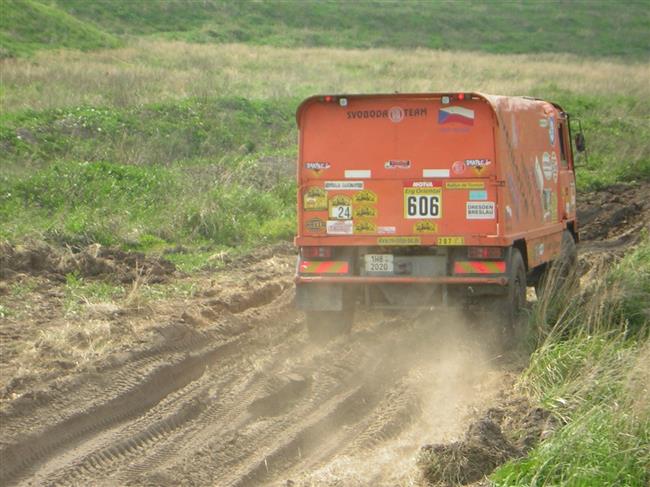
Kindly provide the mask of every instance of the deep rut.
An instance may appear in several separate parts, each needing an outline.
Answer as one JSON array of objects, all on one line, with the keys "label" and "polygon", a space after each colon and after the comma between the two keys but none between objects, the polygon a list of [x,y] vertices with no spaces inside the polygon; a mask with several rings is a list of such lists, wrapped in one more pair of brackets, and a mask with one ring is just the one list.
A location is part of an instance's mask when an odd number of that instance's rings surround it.
[{"label": "deep rut", "polygon": [[2,444],[0,482],[4,485],[197,485],[244,486],[285,481],[321,467],[339,456],[368,451],[400,434],[421,415],[420,397],[411,386],[439,343],[434,330],[441,320],[405,320],[367,319],[350,335],[322,347],[308,343],[301,318],[292,310],[290,289],[252,308],[238,311],[229,334],[206,332],[199,334],[176,328],[161,344],[112,365],[82,381],[73,378],[32,407],[14,410],[3,419],[11,419],[10,439]]}]

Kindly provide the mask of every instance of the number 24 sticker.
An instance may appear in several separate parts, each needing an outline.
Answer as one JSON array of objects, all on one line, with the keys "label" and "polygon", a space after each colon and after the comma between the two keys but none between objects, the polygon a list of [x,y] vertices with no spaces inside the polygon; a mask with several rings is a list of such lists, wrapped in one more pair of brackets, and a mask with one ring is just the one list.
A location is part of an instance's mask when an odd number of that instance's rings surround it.
[{"label": "number 24 sticker", "polygon": [[329,200],[329,218],[337,220],[348,220],[352,219],[352,203],[350,198],[346,196],[342,195],[338,195]]}]

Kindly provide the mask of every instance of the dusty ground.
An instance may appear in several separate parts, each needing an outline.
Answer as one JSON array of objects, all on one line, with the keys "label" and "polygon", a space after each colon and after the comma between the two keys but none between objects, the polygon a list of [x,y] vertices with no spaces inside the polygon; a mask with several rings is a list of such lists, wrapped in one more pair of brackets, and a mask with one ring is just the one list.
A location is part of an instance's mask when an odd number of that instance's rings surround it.
[{"label": "dusty ground", "polygon": [[[185,276],[163,261],[94,247],[72,255],[34,244],[23,248],[2,247],[0,274],[0,485],[27,485],[422,485],[424,481],[416,462],[424,442],[443,456],[458,451],[480,453],[487,443],[497,445],[487,452],[487,464],[524,450],[526,446],[507,441],[507,425],[526,420],[535,411],[511,398],[511,389],[522,360],[487,350],[478,328],[451,314],[425,314],[388,318],[370,313],[362,315],[351,336],[317,347],[307,340],[302,316],[292,308],[295,255],[288,244],[261,250],[248,258],[228,263],[223,271]],[[584,271],[633,244],[650,222],[649,184],[633,187],[617,187],[580,197]],[[548,420],[541,411],[530,430],[539,438]]]}]

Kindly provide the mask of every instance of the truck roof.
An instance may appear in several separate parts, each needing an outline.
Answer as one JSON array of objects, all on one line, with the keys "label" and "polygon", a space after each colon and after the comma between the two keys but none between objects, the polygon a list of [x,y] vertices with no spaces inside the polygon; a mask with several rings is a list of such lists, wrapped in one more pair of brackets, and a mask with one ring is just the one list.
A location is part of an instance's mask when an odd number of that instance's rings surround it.
[{"label": "truck roof", "polygon": [[322,101],[328,97],[334,100],[347,99],[377,98],[424,99],[440,99],[446,96],[456,98],[460,93],[467,99],[480,99],[485,101],[492,109],[494,113],[498,112],[500,108],[515,109],[519,106],[523,108],[530,105],[531,103],[536,104],[550,105],[560,112],[564,111],[561,106],[555,103],[537,98],[526,96],[516,96],[494,95],[477,92],[432,92],[430,93],[387,93],[365,94],[338,94],[316,95],[306,98],[298,107],[296,113],[296,121],[299,128],[300,126],[301,115],[306,107],[312,103]]}]

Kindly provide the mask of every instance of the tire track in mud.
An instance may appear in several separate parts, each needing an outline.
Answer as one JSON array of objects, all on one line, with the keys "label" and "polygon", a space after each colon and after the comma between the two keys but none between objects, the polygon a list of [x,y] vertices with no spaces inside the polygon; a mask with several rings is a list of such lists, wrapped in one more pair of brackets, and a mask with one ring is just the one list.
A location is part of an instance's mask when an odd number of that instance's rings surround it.
[{"label": "tire track in mud", "polygon": [[[30,476],[48,459],[77,448],[85,442],[91,443],[102,432],[116,427],[138,417],[153,408],[165,398],[202,377],[207,366],[239,354],[247,343],[253,343],[260,338],[256,335],[251,336],[243,334],[206,348],[205,340],[201,343],[204,348],[194,352],[200,342],[195,336],[185,337],[143,352],[144,358],[125,364],[121,370],[117,369],[109,387],[100,394],[92,394],[88,402],[78,390],[73,396],[56,401],[72,391],[63,387],[63,392],[57,391],[43,407],[31,408],[21,417],[21,408],[16,408],[4,417],[3,422],[11,419],[12,432],[33,431],[20,436],[18,441],[6,442],[0,450],[1,464],[0,483],[17,482]],[[52,408],[56,413],[49,415],[53,425],[45,428],[34,428],[31,423],[45,409]],[[87,465],[100,465],[99,459],[115,457],[120,450],[107,447],[105,452],[89,459],[79,470],[89,470]],[[291,298],[285,290],[272,304],[271,313],[285,310]],[[171,418],[168,425],[160,424],[162,429],[169,429],[169,425],[178,426],[182,420],[189,420],[192,416],[186,412]],[[255,309],[240,310],[243,320],[250,320],[259,314]],[[68,407],[80,398],[85,407]],[[143,439],[149,434],[145,427]],[[79,381],[73,381],[73,387]]]},{"label": "tire track in mud", "polygon": [[[375,319],[323,347],[308,343],[303,324],[291,309],[291,291],[286,291],[265,305],[243,311],[235,320],[239,334],[225,339],[223,334],[215,334],[198,348],[196,336],[183,337],[174,345],[164,344],[158,351],[110,368],[111,384],[103,401],[95,394],[72,414],[55,416],[61,419],[48,429],[35,431],[4,447],[2,483],[53,485],[257,485],[301,476],[302,472],[316,470],[339,456],[371,450],[411,426],[420,411],[420,399],[411,386],[420,364],[429,360],[436,341],[429,323],[419,323],[411,317],[399,319]],[[24,425],[38,410],[20,418]],[[74,402],[74,396],[61,404]]]}]

